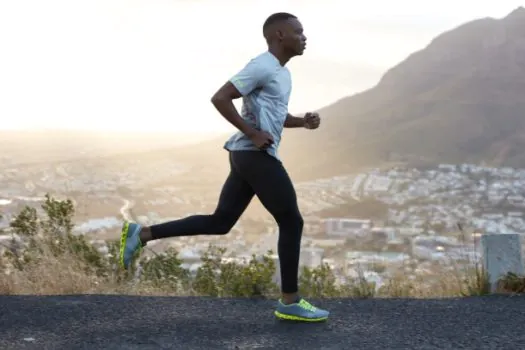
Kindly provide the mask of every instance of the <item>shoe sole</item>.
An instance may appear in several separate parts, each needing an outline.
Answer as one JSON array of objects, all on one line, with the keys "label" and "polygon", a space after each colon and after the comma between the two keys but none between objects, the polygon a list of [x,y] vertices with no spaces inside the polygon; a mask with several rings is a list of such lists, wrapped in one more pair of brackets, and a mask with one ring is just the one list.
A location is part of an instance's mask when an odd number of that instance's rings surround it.
[{"label": "shoe sole", "polygon": [[123,225],[121,233],[120,243],[119,256],[119,261],[122,268],[127,269],[127,268],[124,263],[124,254],[126,245],[127,237],[129,230],[129,223],[126,221]]},{"label": "shoe sole", "polygon": [[328,317],[316,318],[304,318],[299,316],[295,316],[281,313],[277,311],[273,312],[277,318],[281,320],[289,321],[308,322],[314,323],[315,322],[322,322],[327,321]]}]

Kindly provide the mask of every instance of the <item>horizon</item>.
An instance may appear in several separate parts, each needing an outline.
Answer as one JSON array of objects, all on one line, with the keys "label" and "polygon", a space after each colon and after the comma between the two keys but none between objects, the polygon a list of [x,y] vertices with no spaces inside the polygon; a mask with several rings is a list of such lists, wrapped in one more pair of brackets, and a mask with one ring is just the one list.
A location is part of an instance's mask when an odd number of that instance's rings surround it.
[{"label": "horizon", "polygon": [[[42,3],[35,0],[0,3],[0,31],[11,34],[0,38],[0,45],[11,54],[0,57],[0,93],[5,99],[0,105],[0,131],[63,131],[188,134],[206,138],[235,131],[214,109],[209,100],[214,92],[253,57],[267,48],[259,31],[263,21],[271,12],[286,11],[296,14],[304,25],[309,45],[304,55],[293,59],[289,64],[294,85],[290,105],[290,113],[317,110],[338,100],[373,87],[387,70],[428,45],[433,38],[464,23],[484,17],[502,18],[523,4],[518,1],[503,1],[489,4],[441,2],[429,9],[419,3],[377,1],[351,5],[339,0],[328,1],[321,5],[312,1],[268,1],[264,5],[230,0],[220,4],[206,0],[188,2],[163,0],[126,2],[122,0],[105,0],[81,1],[51,0]],[[198,17],[202,19],[200,24],[187,22]],[[233,31],[236,39],[230,40]]]}]

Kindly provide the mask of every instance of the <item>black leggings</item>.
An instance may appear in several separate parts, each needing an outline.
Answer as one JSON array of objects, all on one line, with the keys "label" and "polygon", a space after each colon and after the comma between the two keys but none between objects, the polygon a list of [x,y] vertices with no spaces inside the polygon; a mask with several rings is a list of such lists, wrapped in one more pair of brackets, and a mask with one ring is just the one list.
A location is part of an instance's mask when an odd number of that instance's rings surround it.
[{"label": "black leggings", "polygon": [[151,226],[152,239],[159,239],[178,236],[207,235],[223,235],[228,233],[236,223],[256,194],[264,207],[270,212],[276,221],[279,229],[278,248],[282,284],[281,288],[283,293],[294,293],[298,291],[298,273],[301,241],[303,226],[303,219],[299,211],[295,189],[285,169],[280,161],[263,151],[232,151],[229,156],[231,169],[220,195],[217,207],[213,215],[195,215],[173,221]]}]

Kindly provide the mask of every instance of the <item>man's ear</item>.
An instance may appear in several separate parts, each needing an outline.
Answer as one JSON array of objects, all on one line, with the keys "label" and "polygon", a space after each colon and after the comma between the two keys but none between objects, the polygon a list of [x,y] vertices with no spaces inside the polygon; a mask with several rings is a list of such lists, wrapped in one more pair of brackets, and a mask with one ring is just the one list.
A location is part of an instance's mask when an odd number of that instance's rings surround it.
[{"label": "man's ear", "polygon": [[283,40],[284,36],[284,32],[281,30],[277,30],[276,33],[277,38],[281,41]]}]

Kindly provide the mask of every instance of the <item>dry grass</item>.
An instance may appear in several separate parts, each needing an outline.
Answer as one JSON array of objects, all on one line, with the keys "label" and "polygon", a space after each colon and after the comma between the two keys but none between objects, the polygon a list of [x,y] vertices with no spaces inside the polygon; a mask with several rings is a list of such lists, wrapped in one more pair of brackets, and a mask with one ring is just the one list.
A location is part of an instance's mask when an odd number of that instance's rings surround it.
[{"label": "dry grass", "polygon": [[[101,278],[85,272],[85,267],[73,262],[71,257],[63,256],[58,258],[47,257],[38,264],[29,264],[23,271],[15,270],[0,279],[0,294],[17,295],[49,295],[72,294],[116,294],[139,295],[174,295],[172,291],[165,289],[152,287],[143,283],[118,283],[115,278]],[[461,279],[451,273],[439,274],[434,275],[419,276],[413,279],[408,279],[405,275],[399,274],[389,279],[377,293],[363,281],[358,281],[347,288],[345,295],[351,297],[390,297],[401,298],[405,297],[420,298],[458,297],[469,294],[468,289],[475,290],[473,279]],[[194,294],[189,291],[186,295]]]},{"label": "dry grass", "polygon": [[[220,255],[206,253],[203,257],[204,266],[198,278],[191,280],[185,270],[181,270],[180,261],[176,255],[157,256],[144,264],[144,276],[138,281],[133,279],[130,272],[125,272],[117,268],[115,261],[104,259],[84,238],[71,235],[74,207],[70,201],[57,201],[49,196],[42,207],[47,214],[47,218],[38,218],[34,209],[26,207],[11,224],[13,231],[26,239],[30,248],[29,261],[21,256],[6,258],[0,253],[0,294],[7,295],[108,294],[147,295],[196,295],[200,293],[208,295],[244,295],[253,296],[262,294],[272,298],[279,288],[270,280],[275,267],[268,256],[261,262],[253,259],[245,266],[221,262]],[[413,264],[418,266],[400,266],[399,272],[387,278],[386,284],[379,288],[364,279],[361,272],[356,279],[342,286],[335,285],[334,275],[327,265],[314,269],[305,269],[300,279],[300,291],[306,297],[352,297],[356,298],[387,297],[435,298],[444,297],[456,297],[488,294],[487,278],[478,261],[472,261],[467,251],[462,263],[434,263]],[[498,291],[508,293],[522,293],[525,289],[525,277],[509,275],[498,284]],[[464,247],[470,242],[462,227],[458,224]],[[116,255],[116,245],[108,244],[109,251]],[[7,251],[20,251],[5,244]]]},{"label": "dry grass", "polygon": [[38,263],[28,263],[23,270],[12,269],[9,273],[3,276],[0,280],[0,294],[9,295],[53,295],[76,294],[117,294],[140,295],[169,295],[170,291],[156,288],[143,284],[119,283],[116,276],[103,277],[99,277],[92,273],[86,273],[87,266],[79,262],[70,255],[66,254],[58,257],[46,254],[41,259]]},{"label": "dry grass", "polygon": [[[0,279],[0,294],[19,295],[23,294],[40,295],[81,294],[116,294],[139,295],[171,295],[175,293],[167,289],[153,287],[144,283],[118,282],[118,276],[98,277],[93,273],[88,273],[86,266],[67,254],[57,257],[47,254],[42,256],[38,263],[28,263],[23,270],[11,269],[11,272]],[[390,278],[378,292],[363,280],[358,280],[345,288],[342,296],[357,297],[405,297],[418,298],[457,297],[476,293],[476,281],[474,276],[461,276],[449,271],[437,270],[411,279],[406,274],[398,274]],[[185,295],[192,295],[192,291],[186,291]],[[182,295],[178,291],[176,295]]]},{"label": "dry grass", "polygon": [[[55,256],[44,244],[39,259],[25,264],[22,270],[7,268],[0,263],[0,271],[4,270],[9,271],[0,278],[0,294],[9,295],[50,295],[73,294],[115,294],[159,296],[176,295],[196,295],[191,289],[181,292],[175,292],[166,287],[155,287],[150,284],[122,279],[122,272],[117,272],[104,277],[97,276],[90,267],[70,253]],[[415,275],[402,272],[392,275],[378,291],[364,280],[359,278],[350,284],[342,287],[336,296],[341,296],[363,298],[375,297],[386,298],[430,298],[457,297],[488,294],[487,281],[480,266],[471,262],[462,266],[455,264],[435,264]],[[497,292],[508,293],[521,293],[525,291],[525,277],[510,275],[499,283]]]},{"label": "dry grass", "polygon": [[81,266],[65,256],[54,258],[44,258],[37,264],[28,264],[22,271],[14,269],[0,280],[0,292],[3,294],[35,294],[39,295],[60,294],[69,294],[90,293],[99,288],[99,283],[95,277],[91,276],[84,271]]}]

